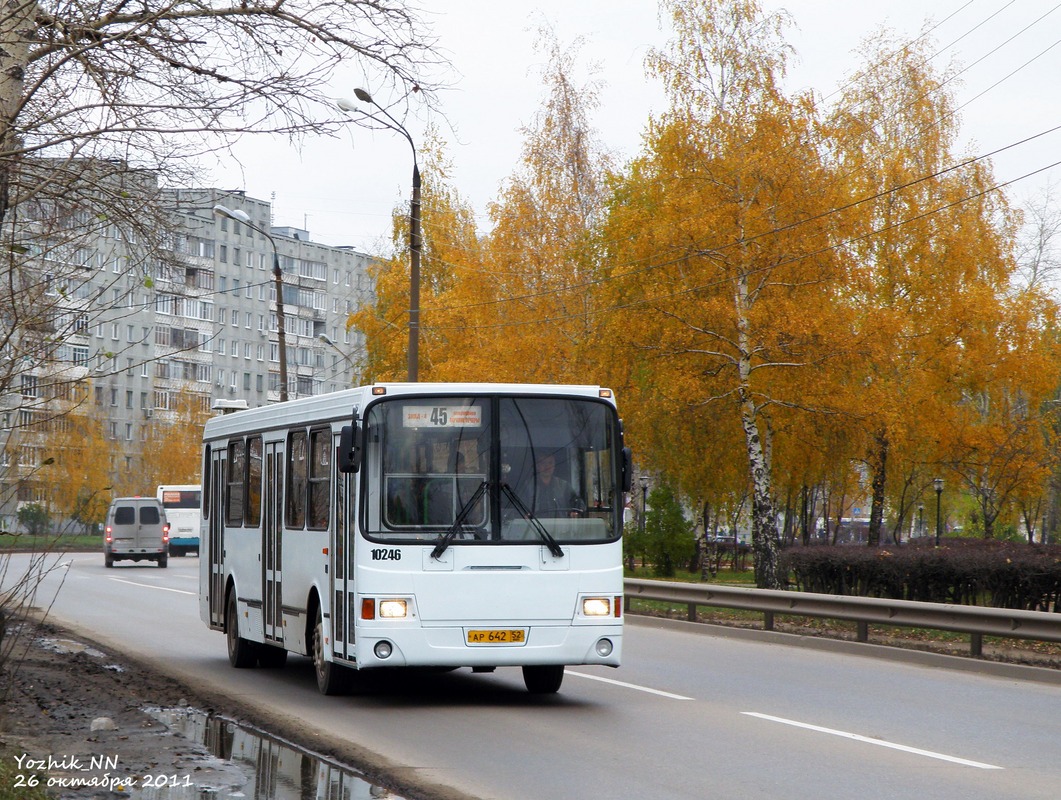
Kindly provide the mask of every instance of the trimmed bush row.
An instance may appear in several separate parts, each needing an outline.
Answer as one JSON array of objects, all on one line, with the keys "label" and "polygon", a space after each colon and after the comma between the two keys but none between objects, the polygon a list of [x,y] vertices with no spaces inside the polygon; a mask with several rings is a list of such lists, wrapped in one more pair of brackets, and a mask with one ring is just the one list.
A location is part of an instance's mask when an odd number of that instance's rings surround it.
[{"label": "trimmed bush row", "polygon": [[851,546],[825,546],[791,547],[782,552],[780,565],[783,573],[789,575],[797,590],[818,593],[987,606],[1010,609],[1061,611],[1061,547],[974,540],[947,540],[939,547],[920,543],[875,548]]}]

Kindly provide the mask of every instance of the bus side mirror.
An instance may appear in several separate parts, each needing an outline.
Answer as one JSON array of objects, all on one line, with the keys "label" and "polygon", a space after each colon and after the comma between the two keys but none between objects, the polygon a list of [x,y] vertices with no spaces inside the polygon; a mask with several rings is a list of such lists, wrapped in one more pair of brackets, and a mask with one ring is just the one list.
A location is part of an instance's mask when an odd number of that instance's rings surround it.
[{"label": "bus side mirror", "polygon": [[338,459],[338,470],[343,473],[355,473],[359,471],[362,452],[362,430],[360,426],[347,425],[341,429]]},{"label": "bus side mirror", "polygon": [[632,456],[631,448],[625,447],[622,450],[622,492],[630,492],[632,488],[633,475]]}]

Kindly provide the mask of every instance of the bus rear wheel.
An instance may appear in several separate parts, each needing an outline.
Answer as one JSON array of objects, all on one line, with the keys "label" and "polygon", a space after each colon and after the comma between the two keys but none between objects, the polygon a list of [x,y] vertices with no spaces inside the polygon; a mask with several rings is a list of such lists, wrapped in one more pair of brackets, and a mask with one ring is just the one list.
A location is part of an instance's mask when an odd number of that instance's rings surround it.
[{"label": "bus rear wheel", "polygon": [[564,675],[564,665],[534,665],[522,667],[524,680],[527,690],[533,694],[549,694],[556,693],[560,688]]},{"label": "bus rear wheel", "polygon": [[322,613],[318,605],[316,612],[316,619],[312,634],[311,650],[318,690],[325,695],[341,695],[349,690],[349,671],[344,666],[325,660],[325,634]]},{"label": "bus rear wheel", "polygon": [[225,625],[229,660],[232,667],[237,668],[249,668],[255,666],[259,657],[254,643],[239,636],[237,605],[234,593],[229,595],[226,608]]}]

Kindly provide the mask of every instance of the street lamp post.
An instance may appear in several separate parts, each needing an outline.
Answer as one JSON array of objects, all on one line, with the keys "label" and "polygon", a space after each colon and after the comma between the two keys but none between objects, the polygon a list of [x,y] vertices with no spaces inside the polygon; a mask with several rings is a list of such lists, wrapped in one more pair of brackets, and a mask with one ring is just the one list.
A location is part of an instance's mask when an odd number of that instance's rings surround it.
[{"label": "street lamp post", "polygon": [[942,478],[935,478],[933,482],[937,498],[936,521],[936,546],[940,546],[942,529],[941,520],[941,495],[943,490],[944,482]]},{"label": "street lamp post", "polygon": [[352,384],[356,384],[360,375],[360,366],[345,352],[329,337],[322,332],[318,337],[323,344],[332,348],[337,351],[342,358],[348,363],[353,372]]},{"label": "street lamp post", "polygon": [[276,296],[275,311],[277,319],[279,358],[279,400],[285,403],[288,399],[286,338],[283,293],[283,281],[277,247],[276,243],[270,233],[252,222],[246,212],[239,209],[233,210],[221,205],[215,205],[212,210],[216,215],[234,220],[241,223],[265,236],[271,245],[273,253],[273,274]]},{"label": "street lamp post", "polygon": [[[362,102],[375,106],[387,119],[381,120],[373,114],[361,112],[390,129],[403,135],[410,145],[413,157],[412,194],[410,209],[410,294],[407,378],[409,382],[418,382],[419,317],[420,313],[420,265],[422,244],[421,229],[421,178],[418,166],[416,148],[412,138],[407,129],[392,116],[388,111],[377,103],[367,91],[361,88],[355,88],[355,97]],[[355,104],[348,100],[341,99],[336,102],[339,109],[345,112],[357,110]]]},{"label": "street lamp post", "polygon": [[924,535],[924,523],[923,518],[924,504],[919,502],[918,509],[918,518],[917,537],[919,538]]}]

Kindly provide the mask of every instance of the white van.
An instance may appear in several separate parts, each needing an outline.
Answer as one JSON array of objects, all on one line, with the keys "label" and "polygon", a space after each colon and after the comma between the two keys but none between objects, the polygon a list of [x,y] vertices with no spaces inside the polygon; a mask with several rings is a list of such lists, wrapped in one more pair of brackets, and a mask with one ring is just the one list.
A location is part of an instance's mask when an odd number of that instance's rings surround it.
[{"label": "white van", "polygon": [[167,567],[169,551],[169,526],[162,503],[154,497],[128,497],[114,499],[107,512],[104,533],[105,566],[111,568],[115,561],[126,559],[136,561],[155,560],[161,568]]}]

